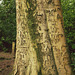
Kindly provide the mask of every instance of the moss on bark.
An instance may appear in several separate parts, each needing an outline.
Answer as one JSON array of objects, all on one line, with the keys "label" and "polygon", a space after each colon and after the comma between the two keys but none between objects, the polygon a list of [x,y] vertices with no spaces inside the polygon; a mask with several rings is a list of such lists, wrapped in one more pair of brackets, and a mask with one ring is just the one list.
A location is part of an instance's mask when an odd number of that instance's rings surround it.
[{"label": "moss on bark", "polygon": [[[40,60],[41,58],[40,57],[40,53],[41,47],[40,43],[37,42],[39,35],[40,35],[37,30],[38,25],[36,24],[37,20],[36,15],[38,14],[34,11],[36,11],[37,3],[36,1],[30,0],[26,0],[27,10],[26,9],[27,17],[27,22],[29,30],[29,31],[31,38],[33,46],[33,47],[36,51],[38,61],[42,61]],[[39,40],[40,40],[40,39],[39,38]]]}]

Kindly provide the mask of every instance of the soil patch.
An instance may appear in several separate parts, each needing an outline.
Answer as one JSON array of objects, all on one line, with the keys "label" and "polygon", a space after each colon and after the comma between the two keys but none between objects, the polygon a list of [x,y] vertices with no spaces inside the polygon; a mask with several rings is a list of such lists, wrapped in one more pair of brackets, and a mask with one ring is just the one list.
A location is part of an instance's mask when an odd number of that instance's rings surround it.
[{"label": "soil patch", "polygon": [[13,68],[14,60],[14,56],[10,53],[8,53],[0,52],[0,75],[11,75]]}]

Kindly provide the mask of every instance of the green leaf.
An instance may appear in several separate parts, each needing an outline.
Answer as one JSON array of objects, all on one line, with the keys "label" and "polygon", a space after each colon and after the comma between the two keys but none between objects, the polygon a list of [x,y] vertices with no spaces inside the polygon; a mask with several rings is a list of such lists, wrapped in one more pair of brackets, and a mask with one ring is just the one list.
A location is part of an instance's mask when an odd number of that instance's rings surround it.
[{"label": "green leaf", "polygon": [[73,43],[72,48],[75,49],[75,44],[74,45]]}]

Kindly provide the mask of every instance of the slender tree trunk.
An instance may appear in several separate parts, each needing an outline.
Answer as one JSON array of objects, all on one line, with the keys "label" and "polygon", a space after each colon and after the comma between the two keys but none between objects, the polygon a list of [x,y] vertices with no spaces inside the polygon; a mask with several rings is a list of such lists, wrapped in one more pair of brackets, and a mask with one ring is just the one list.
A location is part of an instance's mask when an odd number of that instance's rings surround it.
[{"label": "slender tree trunk", "polygon": [[[59,0],[27,0],[16,0],[16,14],[17,28],[17,32],[16,55],[14,67],[14,75],[72,75],[72,72],[69,61],[70,61],[68,51],[67,53],[67,49],[65,39],[63,28],[63,24],[62,19],[61,9]],[[32,18],[34,18],[34,16],[36,17],[33,22]],[[36,7],[34,10],[33,7],[36,6]],[[33,26],[32,27],[32,28],[29,27]],[[30,15],[31,13],[31,17]],[[35,39],[34,37],[35,35]]]}]

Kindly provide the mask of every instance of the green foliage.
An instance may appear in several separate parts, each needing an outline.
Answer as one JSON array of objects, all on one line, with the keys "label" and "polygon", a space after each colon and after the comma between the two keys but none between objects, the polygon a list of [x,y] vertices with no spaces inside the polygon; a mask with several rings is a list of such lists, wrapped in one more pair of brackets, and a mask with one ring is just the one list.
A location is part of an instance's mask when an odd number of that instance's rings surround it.
[{"label": "green foliage", "polygon": [[75,53],[71,53],[71,58],[72,56],[71,60],[72,58],[72,64],[70,64],[74,67],[73,71],[75,71]]},{"label": "green foliage", "polygon": [[[67,43],[70,51],[71,53],[71,59],[75,59],[75,29],[74,31],[75,27],[74,24],[75,26],[75,0],[61,0],[62,7],[63,13],[64,22],[65,34],[67,39]],[[74,72],[75,70],[75,60],[72,60],[72,64],[74,67]],[[73,61],[74,61],[74,62],[73,63]]]},{"label": "green foliage", "polygon": [[6,52],[9,50],[5,47],[3,47],[3,51]]},{"label": "green foliage", "polygon": [[71,51],[74,47],[75,50],[74,46],[72,49],[72,45],[74,45],[75,37],[74,38],[75,32],[74,34],[75,30],[74,31],[75,27],[74,25],[75,23],[74,19],[75,21],[75,8],[74,10],[75,6],[75,0],[61,0],[61,1],[63,12],[64,23],[65,31],[67,39],[67,42],[69,46],[69,48]]},{"label": "green foliage", "polygon": [[[16,35],[16,10],[15,1],[13,0],[3,0],[2,4],[0,4],[0,44],[2,45],[1,41],[2,42],[3,41],[7,42],[11,44],[13,40],[14,41],[15,41]],[[2,46],[1,45],[1,47],[2,47]]]},{"label": "green foliage", "polygon": [[41,68],[40,69],[38,73],[38,75],[42,75]]}]

